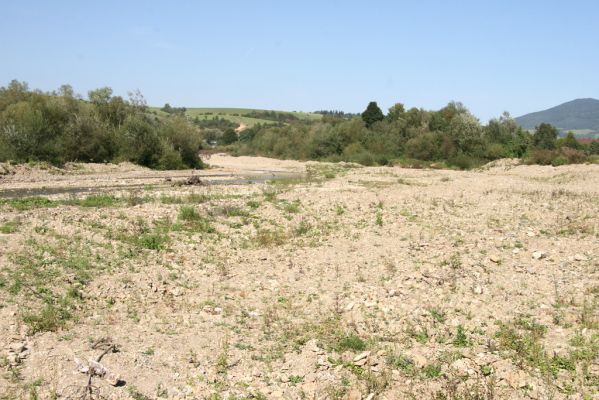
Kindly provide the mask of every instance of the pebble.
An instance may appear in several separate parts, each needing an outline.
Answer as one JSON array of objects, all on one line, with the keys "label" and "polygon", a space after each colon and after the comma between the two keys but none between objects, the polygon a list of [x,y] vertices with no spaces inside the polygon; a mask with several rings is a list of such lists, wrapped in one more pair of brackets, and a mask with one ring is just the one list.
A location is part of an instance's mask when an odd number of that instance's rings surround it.
[{"label": "pebble", "polygon": [[537,260],[539,260],[545,258],[546,258],[547,254],[541,251],[536,251],[532,253],[532,257]]},{"label": "pebble", "polygon": [[587,261],[587,257],[583,255],[579,254],[577,254],[574,256],[574,260],[579,261]]}]

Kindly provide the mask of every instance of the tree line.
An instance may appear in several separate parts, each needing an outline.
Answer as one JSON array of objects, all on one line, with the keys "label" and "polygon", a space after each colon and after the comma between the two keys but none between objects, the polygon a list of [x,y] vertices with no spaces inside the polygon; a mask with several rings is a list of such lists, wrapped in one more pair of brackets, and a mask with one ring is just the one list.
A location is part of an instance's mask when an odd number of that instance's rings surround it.
[{"label": "tree line", "polygon": [[[94,162],[112,162],[129,161],[152,168],[163,169],[202,168],[203,164],[198,154],[203,145],[219,145],[233,154],[259,155],[291,159],[356,162],[365,165],[391,165],[454,167],[468,169],[499,158],[522,158],[530,163],[561,165],[599,159],[599,141],[581,145],[570,132],[565,138],[558,138],[558,129],[548,124],[540,124],[533,133],[524,130],[506,113],[483,125],[461,103],[451,102],[440,110],[432,111],[416,108],[405,109],[404,104],[396,103],[385,115],[376,102],[370,102],[362,114],[353,115],[338,111],[321,111],[323,118],[318,121],[287,119],[285,123],[278,120],[272,124],[256,125],[237,134],[235,124],[220,118],[207,119],[191,118],[180,109],[165,105],[163,116],[150,112],[140,92],[129,93],[128,100],[116,95],[107,87],[89,91],[86,98],[75,94],[71,86],[65,85],[52,92],[31,91],[26,83],[13,80],[5,87],[0,87],[0,161],[28,162],[45,161],[57,164],[71,161]],[[259,117],[273,117],[269,113]]]},{"label": "tree line", "polygon": [[202,143],[200,129],[196,127],[182,113],[174,112],[167,117],[159,117],[150,113],[143,97],[139,92],[130,93],[128,99],[113,95],[112,89],[107,87],[89,91],[86,99],[75,94],[71,86],[64,85],[56,91],[48,93],[30,90],[26,83],[13,80],[5,87],[0,87],[0,161],[28,162],[33,161],[45,161],[57,164],[71,161],[94,162],[112,162],[129,161],[152,168],[165,169],[202,168],[203,164],[199,156]]},{"label": "tree line", "polygon": [[228,148],[236,154],[261,155],[282,158],[356,162],[365,165],[380,165],[397,164],[418,166],[431,165],[468,169],[499,158],[522,158],[531,163],[558,165],[586,162],[591,156],[599,154],[599,142],[594,142],[589,145],[580,144],[570,132],[567,137],[559,139],[557,129],[549,124],[540,124],[533,133],[524,130],[506,113],[484,125],[460,103],[452,102],[438,111],[429,111],[419,108],[406,109],[402,103],[396,103],[385,115],[375,102],[371,102],[362,114],[348,120],[343,112],[322,113],[326,116],[319,122],[300,121],[282,126],[258,126],[243,131],[239,136],[239,140]]}]

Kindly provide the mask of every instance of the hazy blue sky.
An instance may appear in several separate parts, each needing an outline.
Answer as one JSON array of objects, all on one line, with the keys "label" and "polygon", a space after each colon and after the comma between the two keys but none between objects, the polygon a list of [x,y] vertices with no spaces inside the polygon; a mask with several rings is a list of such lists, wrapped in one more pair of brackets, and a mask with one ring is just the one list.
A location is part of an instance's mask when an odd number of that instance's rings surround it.
[{"label": "hazy blue sky", "polygon": [[408,106],[438,109],[451,100],[461,101],[483,121],[506,110],[515,116],[581,97],[599,97],[599,1],[350,1],[57,1],[0,1],[0,85],[4,86],[13,78],[26,81],[34,88],[51,90],[70,82],[79,94],[93,88],[110,85],[118,95],[139,87],[151,105],[202,106],[230,106],[293,110],[341,109],[347,111],[362,111],[369,100],[377,100],[384,110],[399,100]]}]

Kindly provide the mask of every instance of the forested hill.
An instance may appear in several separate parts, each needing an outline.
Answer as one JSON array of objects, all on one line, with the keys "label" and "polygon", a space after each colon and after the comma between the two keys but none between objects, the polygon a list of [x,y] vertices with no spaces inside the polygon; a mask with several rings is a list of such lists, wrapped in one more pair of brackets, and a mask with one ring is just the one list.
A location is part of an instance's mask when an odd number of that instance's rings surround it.
[{"label": "forested hill", "polygon": [[525,129],[533,129],[542,123],[548,123],[555,126],[562,132],[573,131],[578,134],[583,135],[599,135],[599,100],[591,98],[577,99],[546,110],[532,113],[524,115],[515,119],[517,123]]}]

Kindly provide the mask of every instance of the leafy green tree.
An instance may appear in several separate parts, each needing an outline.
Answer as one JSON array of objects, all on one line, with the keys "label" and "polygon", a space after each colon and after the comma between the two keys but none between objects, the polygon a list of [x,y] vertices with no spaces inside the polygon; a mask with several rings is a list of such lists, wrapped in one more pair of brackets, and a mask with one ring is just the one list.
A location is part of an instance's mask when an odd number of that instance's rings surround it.
[{"label": "leafy green tree", "polygon": [[368,105],[365,111],[361,115],[362,119],[367,127],[371,127],[375,123],[384,119],[384,115],[382,111],[379,107],[376,102],[372,101]]},{"label": "leafy green tree", "polygon": [[599,155],[599,140],[595,140],[591,142],[589,146],[589,151],[590,153],[595,155]]},{"label": "leafy green tree", "polygon": [[550,124],[545,123],[541,123],[536,129],[533,138],[533,144],[537,149],[552,150],[556,148],[556,141],[558,134],[558,132],[556,128]]},{"label": "leafy green tree", "polygon": [[473,155],[480,155],[479,152],[483,146],[482,135],[482,129],[479,122],[475,117],[468,113],[460,113],[453,116],[449,125],[448,130],[449,135],[454,141],[458,149],[465,153]]},{"label": "leafy green tree", "polygon": [[102,87],[104,88],[99,88],[88,92],[88,97],[90,102],[94,104],[107,104],[112,96],[113,90],[109,87]]},{"label": "leafy green tree", "polygon": [[221,144],[225,145],[229,145],[234,143],[238,141],[238,136],[234,129],[231,128],[227,128],[223,133],[220,139]]},{"label": "leafy green tree", "polygon": [[121,129],[121,134],[124,141],[121,148],[124,157],[135,163],[149,167],[157,167],[163,146],[155,129],[142,115],[129,115],[126,119]]},{"label": "leafy green tree", "polygon": [[[185,166],[195,168],[200,168],[203,164],[199,157],[199,152],[201,148],[201,137],[197,129],[192,125],[182,116],[173,116],[164,120],[159,130],[159,135],[163,142],[169,145],[164,149],[171,153],[173,151],[179,154],[180,159]],[[170,167],[167,169],[179,169]],[[175,157],[171,155],[171,160]]]},{"label": "leafy green tree", "polygon": [[579,142],[576,139],[573,132],[569,131],[566,136],[562,139],[558,139],[559,145],[559,147],[567,147],[575,149],[579,149],[581,147]]},{"label": "leafy green tree", "polygon": [[405,108],[403,104],[401,103],[396,103],[388,110],[387,119],[391,121],[396,121],[402,119],[405,113]]}]

